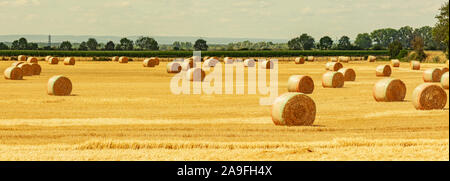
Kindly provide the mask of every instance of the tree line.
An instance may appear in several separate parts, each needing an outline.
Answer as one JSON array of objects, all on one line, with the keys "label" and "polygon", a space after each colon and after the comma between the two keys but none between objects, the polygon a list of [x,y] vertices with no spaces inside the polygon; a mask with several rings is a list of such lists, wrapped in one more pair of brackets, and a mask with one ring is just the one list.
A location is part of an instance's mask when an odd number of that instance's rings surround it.
[{"label": "tree line", "polygon": [[174,41],[172,45],[162,45],[162,49],[156,40],[150,37],[140,37],[135,41],[123,37],[119,42],[110,41],[105,44],[97,42],[96,38],[90,38],[86,41],[81,42],[76,48],[70,41],[61,42],[58,47],[51,47],[47,46],[39,48],[37,43],[30,43],[24,38],[13,41],[10,48],[4,43],[0,43],[0,50],[12,49],[13,50],[36,50],[41,49],[48,50],[69,50],[89,51],[101,50],[112,51],[149,50],[154,51],[159,50],[199,50],[203,51],[210,50],[228,51],[243,50],[345,50],[390,50],[395,48],[394,54],[399,50],[407,49],[410,50],[426,49],[431,50],[445,50],[448,57],[449,41],[449,5],[447,1],[440,9],[440,13],[435,17],[438,21],[434,27],[426,26],[418,28],[413,28],[409,26],[405,26],[398,29],[388,28],[379,29],[375,30],[370,33],[360,33],[352,43],[348,36],[343,36],[337,40],[333,40],[330,36],[322,36],[317,43],[314,38],[306,33],[292,39],[285,43],[260,42],[254,43],[247,41],[232,43],[225,45],[208,45],[206,41],[202,39],[198,39],[195,43]]}]

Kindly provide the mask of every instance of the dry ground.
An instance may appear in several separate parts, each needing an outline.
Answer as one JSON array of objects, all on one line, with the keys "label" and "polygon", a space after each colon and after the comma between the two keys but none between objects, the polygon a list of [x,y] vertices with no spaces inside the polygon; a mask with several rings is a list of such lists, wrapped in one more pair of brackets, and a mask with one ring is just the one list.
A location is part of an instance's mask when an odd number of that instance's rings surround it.
[{"label": "dry ground", "polygon": [[[375,77],[375,66],[386,62],[369,63],[363,62],[350,62],[343,65],[355,69],[357,73],[357,82],[346,82],[344,88],[336,89],[326,89],[321,87],[321,76],[324,72],[324,62],[307,63],[303,65],[296,65],[292,63],[280,63],[279,80],[279,94],[285,93],[289,75],[300,74],[310,75],[314,80],[317,87],[311,96],[317,104],[317,116],[313,127],[282,127],[273,125],[270,115],[270,106],[259,106],[259,98],[267,95],[174,95],[170,93],[169,83],[172,75],[166,73],[164,62],[156,68],[144,68],[139,61],[121,65],[116,62],[90,62],[82,61],[73,66],[53,65],[40,62],[44,72],[39,76],[25,77],[25,80],[15,81],[0,79],[0,160],[445,160],[449,161],[449,112],[447,103],[445,110],[416,111],[410,101],[413,89],[422,83],[422,71],[410,71],[407,63],[402,63],[401,67],[393,70],[392,77],[399,78],[406,83],[408,91],[405,102],[387,103],[376,103],[372,96],[372,87],[379,78]],[[71,79],[74,87],[72,96],[64,97],[48,96],[46,92],[47,81],[52,75],[64,74]],[[443,67],[443,64],[422,64],[422,70],[433,67]],[[0,67],[2,71],[13,62],[1,60]]]}]

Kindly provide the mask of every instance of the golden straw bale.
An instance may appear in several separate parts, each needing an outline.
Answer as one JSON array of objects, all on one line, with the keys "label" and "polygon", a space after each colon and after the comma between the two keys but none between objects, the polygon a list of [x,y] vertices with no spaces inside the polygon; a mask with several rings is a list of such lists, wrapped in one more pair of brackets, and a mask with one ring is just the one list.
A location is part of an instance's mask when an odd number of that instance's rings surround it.
[{"label": "golden straw bale", "polygon": [[411,69],[414,70],[420,70],[420,66],[421,68],[420,63],[419,61],[411,61],[410,64]]},{"label": "golden straw bale", "polygon": [[413,92],[412,98],[412,102],[414,106],[417,110],[425,110],[442,109],[444,108],[447,102],[447,95],[443,88],[435,84],[431,83],[426,83],[419,85]]},{"label": "golden straw bale", "polygon": [[423,72],[423,78],[424,82],[440,82],[442,74],[441,69],[435,68],[431,68],[426,70]]},{"label": "golden straw bale", "polygon": [[293,75],[292,77],[291,75],[288,81],[288,91],[291,92],[298,92],[306,94],[310,94],[313,93],[314,89],[314,82],[311,77],[304,75]]},{"label": "golden straw bale", "polygon": [[17,66],[17,67],[21,68],[23,72],[23,76],[32,76],[33,74],[33,72],[31,64],[27,63],[24,63]]},{"label": "golden straw bale", "polygon": [[407,92],[406,86],[401,80],[397,79],[390,78],[386,78],[381,80],[376,83],[373,89],[373,95],[374,99],[378,102],[388,102],[399,101],[403,101],[406,95],[406,90]]},{"label": "golden straw bale", "polygon": [[349,68],[342,68],[339,70],[337,71],[341,73],[344,75],[344,81],[355,81],[356,77],[356,73],[353,69]]},{"label": "golden straw bale", "polygon": [[71,57],[66,57],[64,60],[64,65],[75,65],[75,58]]},{"label": "golden straw bale", "polygon": [[316,115],[316,106],[314,101],[308,96],[302,93],[294,93],[286,93],[276,98],[272,106],[272,113],[271,111],[272,120],[275,125],[298,126],[308,126],[313,125]]},{"label": "golden straw bale", "polygon": [[441,78],[441,84],[444,89],[449,89],[449,72],[447,72],[443,74]]},{"label": "golden straw bale", "polygon": [[305,62],[305,61],[304,57],[297,57],[297,59],[296,57],[294,61],[295,63],[296,64],[304,64]]},{"label": "golden straw bale", "polygon": [[391,67],[389,66],[391,65],[379,65],[378,67],[377,65],[376,72],[376,76],[379,77],[389,77],[391,75],[392,71]]},{"label": "golden straw bale", "polygon": [[23,72],[21,68],[14,66],[10,66],[12,67],[8,67],[4,72],[4,77],[5,79],[14,80],[22,80],[23,78]]},{"label": "golden straw bale", "polygon": [[342,88],[344,85],[344,75],[340,72],[335,72],[329,71],[324,74],[323,73],[322,80],[322,86],[325,88]]},{"label": "golden straw bale", "polygon": [[327,62],[325,66],[326,66],[326,70],[335,71],[337,71],[341,69],[342,67],[343,69],[343,65],[341,63],[337,62]]},{"label": "golden straw bale", "polygon": [[72,90],[72,82],[67,77],[60,75],[56,75],[58,76],[54,76],[49,79],[47,89],[47,93],[50,95],[63,96],[67,96],[71,94]]},{"label": "golden straw bale", "polygon": [[167,72],[170,73],[177,73],[181,72],[182,68],[180,64],[177,62],[171,62],[167,64],[166,69],[167,67]]}]

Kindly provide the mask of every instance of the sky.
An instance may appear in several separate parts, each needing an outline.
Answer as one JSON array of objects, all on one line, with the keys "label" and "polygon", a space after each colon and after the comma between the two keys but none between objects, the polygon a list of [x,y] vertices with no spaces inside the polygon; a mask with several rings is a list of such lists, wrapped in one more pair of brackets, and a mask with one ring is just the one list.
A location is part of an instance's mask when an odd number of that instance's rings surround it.
[{"label": "sky", "polygon": [[318,39],[323,36],[327,35],[335,39],[344,35],[354,39],[358,33],[370,32],[376,29],[389,27],[396,28],[408,25],[415,28],[427,25],[432,27],[436,22],[435,18],[441,5],[447,0],[303,0],[0,0],[0,35],[35,34],[69,35],[128,36],[142,35],[147,36],[187,36],[210,37],[255,38],[272,38],[289,39],[307,33]]}]

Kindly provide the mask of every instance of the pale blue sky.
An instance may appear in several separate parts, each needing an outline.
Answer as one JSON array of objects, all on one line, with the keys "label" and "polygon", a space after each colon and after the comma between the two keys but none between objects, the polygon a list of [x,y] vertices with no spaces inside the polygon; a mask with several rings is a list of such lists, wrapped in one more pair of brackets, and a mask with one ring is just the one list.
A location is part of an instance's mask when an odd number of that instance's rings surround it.
[{"label": "pale blue sky", "polygon": [[43,34],[66,35],[115,35],[119,36],[148,35],[219,37],[256,38],[279,38],[288,39],[306,33],[318,38],[325,35],[329,35],[334,39],[343,35],[348,35],[352,40],[359,32],[370,32],[375,29],[389,27],[397,28],[407,25],[418,27],[426,25],[432,26],[436,23],[435,16],[445,0],[298,0],[0,0],[0,34]]}]

